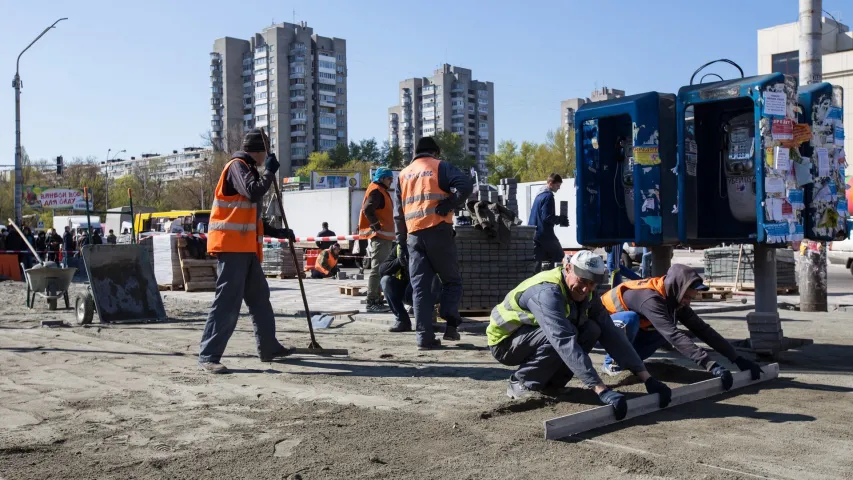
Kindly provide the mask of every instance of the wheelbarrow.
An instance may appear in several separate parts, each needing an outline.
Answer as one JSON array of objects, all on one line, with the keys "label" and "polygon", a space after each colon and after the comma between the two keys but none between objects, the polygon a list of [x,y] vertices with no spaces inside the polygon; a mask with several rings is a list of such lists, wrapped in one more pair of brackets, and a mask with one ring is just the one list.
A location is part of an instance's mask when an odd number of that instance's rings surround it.
[{"label": "wheelbarrow", "polygon": [[63,297],[66,309],[70,308],[68,293],[68,289],[77,270],[76,268],[62,268],[53,262],[47,262],[24,271],[27,288],[27,299],[26,303],[27,307],[33,309],[36,295],[38,295],[46,299],[48,304],[49,310],[56,310],[58,299]]}]

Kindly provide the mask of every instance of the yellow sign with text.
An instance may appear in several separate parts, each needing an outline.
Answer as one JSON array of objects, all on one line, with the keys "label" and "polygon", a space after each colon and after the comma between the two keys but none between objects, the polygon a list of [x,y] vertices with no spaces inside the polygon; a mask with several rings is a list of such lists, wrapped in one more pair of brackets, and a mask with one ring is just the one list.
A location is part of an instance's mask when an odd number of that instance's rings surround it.
[{"label": "yellow sign with text", "polygon": [[659,149],[656,145],[652,147],[634,147],[633,152],[635,164],[647,166],[659,165],[661,162],[659,154]]}]

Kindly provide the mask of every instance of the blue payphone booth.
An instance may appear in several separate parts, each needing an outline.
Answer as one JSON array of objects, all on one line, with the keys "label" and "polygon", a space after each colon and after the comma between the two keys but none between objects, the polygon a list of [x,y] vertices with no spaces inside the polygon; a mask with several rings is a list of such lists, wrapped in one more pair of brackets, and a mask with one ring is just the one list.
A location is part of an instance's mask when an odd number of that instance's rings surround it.
[{"label": "blue payphone booth", "polygon": [[677,244],[677,219],[674,206],[676,185],[675,168],[675,95],[650,92],[606,101],[585,104],[575,113],[576,143],[577,236],[580,244],[590,246],[610,246],[632,241],[641,247]]},{"label": "blue payphone booth", "polygon": [[[770,113],[784,120],[788,109],[785,97],[785,75],[777,73],[766,75],[681,87],[677,99],[678,176],[678,237],[682,243],[697,246],[717,244],[721,242],[742,243],[765,243],[768,237],[765,225],[764,203],[765,195],[765,175],[764,146],[762,127],[769,128],[769,118],[762,120]],[[774,181],[772,188],[779,189],[779,182]]]},{"label": "blue payphone booth", "polygon": [[799,145],[800,158],[808,160],[807,165],[812,177],[810,182],[800,187],[806,208],[803,217],[804,237],[812,240],[829,241],[847,238],[848,228],[846,218],[849,212],[845,194],[846,184],[843,154],[844,145],[843,108],[843,89],[825,82],[801,86],[798,90],[798,101],[800,108],[798,115],[798,123],[808,126],[811,132],[810,140]]}]

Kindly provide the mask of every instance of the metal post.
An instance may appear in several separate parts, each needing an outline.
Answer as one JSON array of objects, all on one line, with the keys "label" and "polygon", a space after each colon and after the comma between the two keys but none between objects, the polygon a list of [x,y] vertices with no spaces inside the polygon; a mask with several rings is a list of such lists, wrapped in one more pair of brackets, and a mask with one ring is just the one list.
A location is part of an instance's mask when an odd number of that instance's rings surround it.
[{"label": "metal post", "polygon": [[[799,62],[799,76],[801,85],[806,85],[822,82],[822,52],[821,48],[822,28],[822,0],[799,0],[799,27],[800,31]],[[800,291],[800,311],[827,311],[827,289],[826,280],[827,276],[826,251],[825,242],[818,242],[818,252],[806,250],[805,254],[800,259],[800,266],[798,272]]]},{"label": "metal post", "polygon": [[668,246],[651,247],[651,277],[665,276],[671,265],[672,251],[673,247]]},{"label": "metal post", "polygon": [[766,313],[777,315],[777,277],[775,249],[767,246],[759,244],[755,246],[754,253],[755,303],[755,311],[761,313]]},{"label": "metal post", "polygon": [[22,85],[19,73],[20,60],[22,55],[37,41],[58,23],[63,20],[67,20],[67,18],[60,18],[47,28],[39,35],[18,55],[16,65],[16,72],[13,81],[13,87],[15,90],[15,112],[16,116],[15,123],[16,130],[15,137],[15,183],[14,196],[15,216],[16,222],[20,223],[23,217],[22,210],[22,160],[21,132],[20,125],[20,93]]}]

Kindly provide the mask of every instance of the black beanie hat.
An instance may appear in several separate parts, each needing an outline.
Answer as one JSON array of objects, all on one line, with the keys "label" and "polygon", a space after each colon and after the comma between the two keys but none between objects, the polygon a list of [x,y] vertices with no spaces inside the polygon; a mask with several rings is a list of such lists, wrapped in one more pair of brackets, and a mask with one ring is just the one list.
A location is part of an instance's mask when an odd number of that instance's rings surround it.
[{"label": "black beanie hat", "polygon": [[246,133],[242,145],[242,149],[247,152],[264,152],[265,150],[263,135],[260,129],[255,128]]},{"label": "black beanie hat", "polygon": [[415,155],[425,153],[432,153],[436,155],[440,155],[440,148],[439,146],[432,137],[423,137],[418,141],[415,152],[417,154]]}]

